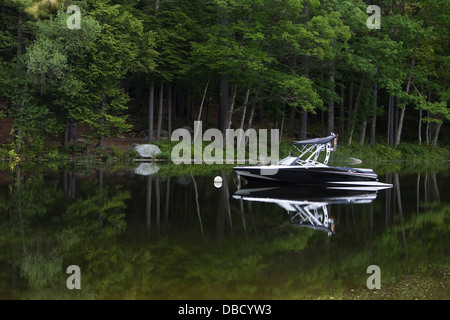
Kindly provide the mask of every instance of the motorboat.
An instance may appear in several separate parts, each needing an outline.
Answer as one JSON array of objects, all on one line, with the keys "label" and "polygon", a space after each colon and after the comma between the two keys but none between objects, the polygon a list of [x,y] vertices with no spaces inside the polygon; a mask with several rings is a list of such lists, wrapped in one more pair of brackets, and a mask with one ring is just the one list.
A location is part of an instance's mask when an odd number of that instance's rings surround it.
[{"label": "motorboat", "polygon": [[392,184],[385,184],[378,181],[378,175],[371,169],[329,166],[328,163],[330,158],[331,152],[336,151],[337,145],[337,136],[332,133],[329,137],[319,138],[292,142],[293,146],[300,152],[300,156],[293,156],[292,151],[289,156],[272,165],[263,165],[241,166],[234,167],[234,171],[241,177],[248,182],[281,183],[313,186],[330,186],[346,188],[350,186],[356,189],[370,190],[372,188],[392,188]]},{"label": "motorboat", "polygon": [[369,204],[377,198],[378,190],[384,189],[383,187],[375,188],[375,187],[370,190],[356,190],[352,187],[322,187],[316,186],[308,187],[293,185],[259,184],[249,183],[237,190],[233,196],[234,199],[238,200],[276,204],[286,210],[288,215],[290,224],[301,227],[327,232],[329,236],[333,235],[335,232],[334,218],[329,214],[328,207],[330,205],[340,204],[344,205],[351,204]]}]

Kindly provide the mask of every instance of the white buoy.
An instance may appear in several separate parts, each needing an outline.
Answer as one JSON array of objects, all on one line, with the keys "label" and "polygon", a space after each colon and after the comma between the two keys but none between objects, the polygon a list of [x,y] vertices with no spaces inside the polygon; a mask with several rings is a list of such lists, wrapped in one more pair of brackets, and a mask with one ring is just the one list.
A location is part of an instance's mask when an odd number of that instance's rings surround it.
[{"label": "white buoy", "polygon": [[222,186],[222,178],[220,176],[216,176],[214,179],[214,186],[217,188],[221,188]]}]

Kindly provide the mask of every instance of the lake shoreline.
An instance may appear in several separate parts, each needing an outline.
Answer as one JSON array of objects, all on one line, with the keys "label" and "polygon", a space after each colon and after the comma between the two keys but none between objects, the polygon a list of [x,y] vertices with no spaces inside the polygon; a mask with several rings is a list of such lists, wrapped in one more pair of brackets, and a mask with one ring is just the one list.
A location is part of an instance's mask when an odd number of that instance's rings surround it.
[{"label": "lake shoreline", "polygon": [[[97,149],[90,147],[73,146],[70,148],[53,146],[41,151],[37,154],[31,150],[25,150],[20,156],[6,146],[0,147],[0,163],[19,163],[24,162],[77,164],[84,165],[131,165],[143,162],[172,163],[171,155],[173,147],[179,142],[169,141],[164,141],[157,143],[152,143],[160,148],[161,152],[157,158],[143,158],[129,145],[123,141],[119,144],[111,143],[103,149]],[[340,165],[351,162],[351,160],[360,160],[362,164],[374,166],[405,163],[410,162],[419,165],[433,163],[449,164],[450,160],[450,148],[403,143],[398,146],[389,146],[377,144],[373,146],[356,144],[349,145],[339,145],[336,152],[331,155],[330,165]],[[281,141],[279,148],[279,159],[286,157],[291,152],[296,151],[292,146],[292,141]],[[209,144],[203,142],[203,150]],[[224,147],[222,154],[226,155]],[[237,158],[233,163],[238,164]],[[271,152],[269,147],[268,154]]]}]

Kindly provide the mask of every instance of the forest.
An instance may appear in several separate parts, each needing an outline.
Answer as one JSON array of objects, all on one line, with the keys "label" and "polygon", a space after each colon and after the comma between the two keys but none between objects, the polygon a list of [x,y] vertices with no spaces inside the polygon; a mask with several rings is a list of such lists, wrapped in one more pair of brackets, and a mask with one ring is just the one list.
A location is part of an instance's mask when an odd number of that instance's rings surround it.
[{"label": "forest", "polygon": [[140,137],[151,143],[169,139],[172,131],[201,120],[205,129],[254,128],[280,129],[282,139],[303,139],[337,132],[340,143],[397,146],[404,142],[436,146],[449,144],[450,109],[448,105],[450,1],[426,0],[160,0],[106,0],[88,1],[0,0],[0,128],[10,123],[7,131],[2,130],[1,147],[17,155],[27,150],[36,153],[43,152],[50,143],[67,148],[83,140],[103,150],[106,137]]}]

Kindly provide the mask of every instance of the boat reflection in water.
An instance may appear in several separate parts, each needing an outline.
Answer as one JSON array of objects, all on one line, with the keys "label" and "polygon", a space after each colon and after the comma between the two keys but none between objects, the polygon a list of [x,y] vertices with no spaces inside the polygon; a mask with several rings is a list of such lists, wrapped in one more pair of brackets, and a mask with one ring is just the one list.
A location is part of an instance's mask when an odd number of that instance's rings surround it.
[{"label": "boat reflection in water", "polygon": [[337,204],[366,204],[370,203],[377,198],[378,191],[386,188],[383,187],[377,188],[372,187],[355,189],[356,188],[332,187],[310,187],[295,185],[246,184],[238,189],[233,196],[234,199],[277,204],[286,210],[288,214],[290,223],[297,226],[310,228],[327,232],[329,236],[335,233],[334,222],[334,218],[328,214],[328,205]]}]

